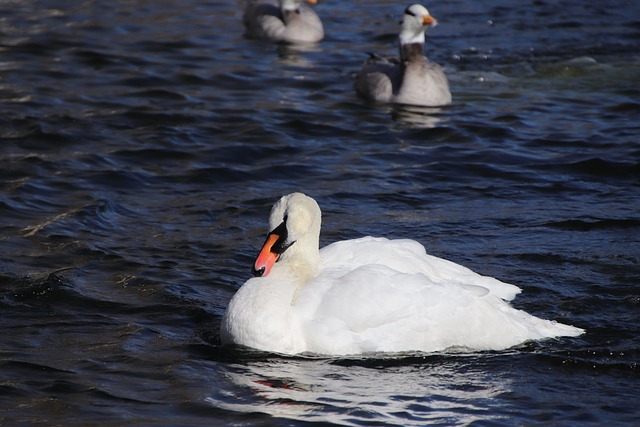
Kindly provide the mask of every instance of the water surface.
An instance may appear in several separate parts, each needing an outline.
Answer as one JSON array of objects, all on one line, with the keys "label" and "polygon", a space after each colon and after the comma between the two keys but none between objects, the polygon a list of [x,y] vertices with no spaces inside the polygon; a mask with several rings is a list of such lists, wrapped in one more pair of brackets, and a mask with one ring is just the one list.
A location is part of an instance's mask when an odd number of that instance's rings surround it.
[{"label": "water surface", "polygon": [[[0,422],[4,425],[307,425],[312,423],[343,425],[615,425],[639,423],[640,292],[640,102],[640,5],[619,1],[600,3],[536,1],[519,5],[501,0],[480,3],[464,0],[426,5],[442,24],[429,30],[426,55],[446,68],[454,99],[453,106],[439,109],[368,105],[353,94],[350,77],[369,51],[393,55],[402,6],[381,1],[323,2],[317,6],[328,36],[320,46],[299,50],[243,38],[239,1],[73,2],[68,1],[4,1],[0,6],[0,304],[3,331],[0,350]],[[587,329],[582,337],[526,344],[510,351],[472,354],[408,354],[368,358],[287,357],[219,346],[218,328],[228,300],[249,275],[251,262],[263,240],[270,205],[290,191],[303,191],[317,199],[324,213],[322,243],[367,235],[412,238],[426,245],[427,251],[524,288],[514,305],[536,315]]]}]

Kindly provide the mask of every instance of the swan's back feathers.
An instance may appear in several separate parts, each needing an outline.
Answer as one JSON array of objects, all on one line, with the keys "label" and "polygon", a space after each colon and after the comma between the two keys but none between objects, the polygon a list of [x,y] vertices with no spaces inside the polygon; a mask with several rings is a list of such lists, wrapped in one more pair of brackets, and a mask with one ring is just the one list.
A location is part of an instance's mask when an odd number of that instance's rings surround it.
[{"label": "swan's back feathers", "polygon": [[427,254],[424,246],[414,240],[404,239],[398,239],[390,240],[385,238],[371,237],[362,238],[337,242],[322,248],[320,252],[323,265],[328,265],[347,268],[369,264],[382,264],[402,273],[414,274],[419,273],[423,274],[436,283],[448,283],[455,282],[460,284],[480,286],[486,288],[499,298],[510,301],[522,290],[516,286],[502,282],[492,277],[480,275],[465,267],[450,261]]},{"label": "swan's back feathers", "polygon": [[300,290],[294,304],[294,311],[302,326],[302,333],[306,338],[306,349],[311,352],[342,354],[413,350],[438,351],[457,346],[476,349],[498,349],[507,348],[527,340],[559,335],[575,335],[582,333],[579,329],[536,318],[512,307],[503,300],[511,300],[521,289],[489,277],[479,275],[464,267],[443,259],[427,255],[423,246],[416,241],[366,237],[358,239],[334,243],[320,250],[322,262],[318,277],[307,282]]},{"label": "swan's back feathers", "polygon": [[412,351],[417,349],[430,352],[458,348],[464,350],[496,350],[508,348],[528,340],[560,335],[579,335],[579,329],[536,318],[522,311],[514,309],[487,289],[479,286],[434,282],[423,274],[400,273],[384,265],[375,264],[360,266],[348,272],[336,269],[318,281],[312,280],[303,287],[294,305],[295,318],[299,319],[307,351],[312,353],[351,354]]}]

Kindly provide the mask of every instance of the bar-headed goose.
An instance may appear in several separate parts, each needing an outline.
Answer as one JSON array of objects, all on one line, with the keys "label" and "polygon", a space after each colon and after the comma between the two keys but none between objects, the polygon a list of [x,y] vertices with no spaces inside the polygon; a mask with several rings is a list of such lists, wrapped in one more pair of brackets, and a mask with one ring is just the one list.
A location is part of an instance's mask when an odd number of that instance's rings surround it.
[{"label": "bar-headed goose", "polygon": [[356,75],[354,85],[356,92],[365,99],[377,102],[405,104],[427,106],[443,106],[451,103],[452,99],[447,78],[439,65],[428,61],[424,56],[423,50],[426,28],[437,24],[437,20],[431,16],[426,8],[418,3],[410,6],[405,10],[399,40],[400,59],[386,59],[373,54]]}]

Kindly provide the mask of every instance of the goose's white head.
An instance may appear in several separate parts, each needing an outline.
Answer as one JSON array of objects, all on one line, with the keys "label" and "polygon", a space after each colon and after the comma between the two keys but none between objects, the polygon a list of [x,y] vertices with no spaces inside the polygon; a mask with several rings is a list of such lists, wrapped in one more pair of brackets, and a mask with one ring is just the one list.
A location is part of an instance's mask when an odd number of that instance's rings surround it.
[{"label": "goose's white head", "polygon": [[424,43],[425,39],[424,33],[427,27],[437,25],[438,21],[432,16],[430,14],[426,7],[419,4],[413,4],[406,8],[402,22],[402,29],[399,38],[401,44]]},{"label": "goose's white head", "polygon": [[279,261],[295,263],[294,268],[303,269],[310,274],[314,273],[319,263],[319,237],[321,225],[321,212],[316,200],[301,193],[293,193],[283,197],[274,204],[269,219],[269,231],[265,242],[252,268],[254,276],[259,277],[268,275],[275,263]]},{"label": "goose's white head", "polygon": [[[286,11],[297,11],[300,9],[303,0],[285,0],[280,0],[280,4],[281,10]],[[308,3],[312,4],[316,4],[318,0],[304,0]]]}]

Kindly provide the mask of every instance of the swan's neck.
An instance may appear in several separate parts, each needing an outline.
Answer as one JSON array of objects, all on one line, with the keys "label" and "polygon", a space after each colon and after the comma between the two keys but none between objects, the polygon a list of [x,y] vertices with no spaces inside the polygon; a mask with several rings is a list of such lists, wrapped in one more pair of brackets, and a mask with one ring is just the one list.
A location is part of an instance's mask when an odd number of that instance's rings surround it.
[{"label": "swan's neck", "polygon": [[301,246],[295,247],[304,242],[297,242],[285,252],[279,262],[276,263],[273,270],[286,270],[292,282],[296,287],[300,287],[316,275],[318,271],[320,263],[320,257],[317,243],[305,249]]},{"label": "swan's neck", "polygon": [[221,330],[223,342],[230,342],[267,351],[284,351],[288,353],[295,353],[303,351],[304,340],[293,308],[300,290],[309,280],[317,275],[320,263],[319,238],[312,233],[289,247],[272,269],[268,276],[251,279],[244,284],[233,297],[225,313]]},{"label": "swan's neck", "polygon": [[298,348],[301,344],[301,336],[296,327],[292,305],[297,293],[297,287],[290,280],[285,269],[278,269],[274,268],[267,277],[255,278],[248,281],[239,289],[230,302],[223,318],[221,329],[221,336],[223,343],[233,343],[267,351],[284,351],[294,353],[302,350]]}]

